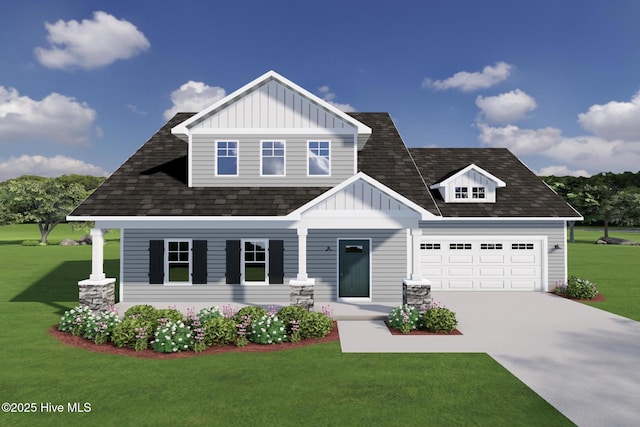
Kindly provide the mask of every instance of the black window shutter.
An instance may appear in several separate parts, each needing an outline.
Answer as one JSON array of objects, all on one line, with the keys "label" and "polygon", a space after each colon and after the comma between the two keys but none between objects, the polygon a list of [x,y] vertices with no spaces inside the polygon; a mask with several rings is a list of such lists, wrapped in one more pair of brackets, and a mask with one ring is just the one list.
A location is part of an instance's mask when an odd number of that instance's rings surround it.
[{"label": "black window shutter", "polygon": [[241,275],[241,258],[241,240],[226,240],[226,284],[239,284]]},{"label": "black window shutter", "polygon": [[269,284],[284,284],[284,266],[283,253],[284,249],[283,244],[283,240],[269,240]]},{"label": "black window shutter", "polygon": [[194,240],[192,248],[193,252],[192,277],[192,284],[207,284],[207,240]]},{"label": "black window shutter", "polygon": [[164,240],[151,240],[149,247],[149,284],[164,284],[164,247],[165,245]]}]

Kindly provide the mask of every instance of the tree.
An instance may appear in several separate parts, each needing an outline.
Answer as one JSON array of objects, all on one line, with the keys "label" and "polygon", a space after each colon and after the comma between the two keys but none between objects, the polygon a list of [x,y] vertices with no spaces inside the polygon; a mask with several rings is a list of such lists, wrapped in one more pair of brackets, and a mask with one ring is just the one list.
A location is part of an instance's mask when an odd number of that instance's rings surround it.
[{"label": "tree", "polygon": [[595,185],[587,184],[582,191],[575,193],[569,193],[568,198],[577,205],[578,209],[582,212],[586,219],[599,220],[603,221],[604,227],[604,237],[609,237],[609,224],[628,225],[633,225],[640,220],[640,194],[631,188],[623,190],[617,190],[605,184],[597,184]]},{"label": "tree", "polygon": [[3,182],[0,186],[0,202],[2,206],[0,210],[0,220],[4,223],[37,223],[41,234],[41,243],[46,244],[48,236],[54,227],[65,220],[67,215],[90,194],[83,185],[67,177],[49,178],[34,176],[24,176]]}]

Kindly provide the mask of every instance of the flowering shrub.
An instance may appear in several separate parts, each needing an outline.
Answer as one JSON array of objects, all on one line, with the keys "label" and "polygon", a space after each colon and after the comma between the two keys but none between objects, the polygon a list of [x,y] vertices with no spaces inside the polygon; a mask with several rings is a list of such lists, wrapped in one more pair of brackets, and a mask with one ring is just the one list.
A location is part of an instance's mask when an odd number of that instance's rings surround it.
[{"label": "flowering shrub", "polygon": [[301,323],[297,320],[291,320],[290,319],[289,324],[287,329],[290,330],[289,334],[289,338],[292,343],[299,343],[301,340],[300,330],[299,323]]},{"label": "flowering shrub", "polygon": [[324,314],[331,319],[333,319],[333,309],[328,305],[324,306],[324,305],[320,308],[322,309],[322,313]]},{"label": "flowering shrub", "polygon": [[283,322],[278,317],[273,315],[266,314],[256,320],[253,320],[251,324],[251,330],[248,335],[248,339],[257,344],[268,344],[281,343],[286,341],[287,336],[286,329]]},{"label": "flowering shrub", "polygon": [[69,332],[73,335],[77,336],[84,335],[85,332],[89,323],[94,316],[88,306],[78,306],[65,312],[60,321],[58,328],[59,331]]},{"label": "flowering shrub", "polygon": [[[237,323],[242,323],[244,316],[249,316],[251,324],[252,322],[268,314],[264,308],[257,306],[247,306],[240,309],[236,314],[234,318]],[[249,333],[251,327],[249,327]]]},{"label": "flowering shrub", "polygon": [[206,307],[202,309],[198,312],[196,316],[200,319],[201,323],[203,323],[212,318],[219,318],[224,317],[222,311],[216,306],[212,306],[210,307]]},{"label": "flowering shrub", "polygon": [[406,304],[401,306],[393,308],[390,313],[388,318],[390,327],[400,330],[403,333],[409,333],[410,331],[418,328],[420,316],[420,312],[416,309]]},{"label": "flowering shrub", "polygon": [[202,324],[203,334],[202,341],[206,346],[216,345],[221,346],[233,342],[236,338],[236,322],[232,319],[220,317],[215,317],[207,320]]},{"label": "flowering shrub", "polygon": [[157,309],[150,305],[135,305],[126,310],[124,314],[124,319],[132,318],[136,318],[140,319],[144,321],[148,321],[155,322],[158,317]]},{"label": "flowering shrub", "polygon": [[157,319],[163,318],[173,322],[178,322],[183,321],[183,314],[178,310],[174,308],[167,308],[165,309],[158,309],[157,312]]},{"label": "flowering shrub", "polygon": [[247,334],[250,327],[251,321],[251,317],[248,315],[243,315],[240,323],[236,324],[237,330],[237,335],[236,344],[238,347],[242,347],[247,346],[248,342]]},{"label": "flowering shrub", "polygon": [[236,316],[238,310],[232,306],[228,304],[226,304],[222,306],[223,317],[230,318],[232,318]]},{"label": "flowering shrub", "polygon": [[422,315],[423,325],[424,328],[432,332],[441,333],[450,333],[457,327],[457,321],[455,313],[449,309],[436,303],[432,303],[424,307],[424,311]]},{"label": "flowering shrub", "polygon": [[151,345],[154,351],[168,353],[188,350],[193,347],[194,341],[191,329],[181,321],[175,322],[167,321],[166,324],[158,326],[158,327],[154,334],[155,338],[151,341]]},{"label": "flowering shrub", "polygon": [[84,334],[84,338],[92,340],[97,344],[103,344],[107,342],[113,333],[114,329],[120,322],[117,313],[110,311],[105,311],[97,314],[97,315],[88,317]]},{"label": "flowering shrub", "polygon": [[556,293],[572,299],[594,299],[598,294],[597,286],[593,283],[586,279],[582,279],[575,276],[570,276],[566,285],[562,284],[556,287]]},{"label": "flowering shrub", "polygon": [[326,314],[318,312],[309,312],[304,318],[300,320],[299,329],[301,338],[307,339],[308,338],[314,338],[319,339],[324,337],[330,333],[332,328],[333,322]]},{"label": "flowering shrub", "polygon": [[154,322],[150,321],[146,321],[136,318],[125,318],[114,327],[111,337],[111,341],[118,347],[126,347],[135,348],[139,351],[147,348],[149,340],[152,337],[154,329]]},{"label": "flowering shrub", "polygon": [[296,321],[298,326],[304,317],[305,318],[309,313],[309,311],[302,307],[298,306],[285,306],[280,309],[277,314],[278,318],[284,323],[288,333],[290,333],[292,329],[292,321]]}]

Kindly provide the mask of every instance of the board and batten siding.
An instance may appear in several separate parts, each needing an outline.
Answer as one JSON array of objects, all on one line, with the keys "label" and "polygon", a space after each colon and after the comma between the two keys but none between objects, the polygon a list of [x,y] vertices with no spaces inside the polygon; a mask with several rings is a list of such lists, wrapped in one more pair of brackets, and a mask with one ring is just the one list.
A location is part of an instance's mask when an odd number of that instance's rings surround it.
[{"label": "board and batten siding", "polygon": [[[440,221],[436,222],[420,222],[420,226],[423,230],[423,237],[436,236],[441,237],[490,236],[547,236],[548,241],[547,254],[548,265],[542,267],[548,269],[548,283],[550,290],[556,281],[565,281],[567,272],[565,270],[566,263],[565,254],[566,250],[565,229],[565,221],[530,221],[515,223],[511,221],[457,221],[453,222]],[[556,244],[561,249],[555,249]]]},{"label": "board and batten siding", "polygon": [[[200,229],[178,230],[150,229],[124,229],[121,236],[122,252],[122,263],[123,301],[130,302],[154,301],[159,302],[183,302],[206,301],[268,303],[289,300],[289,280],[296,278],[298,253],[296,230],[280,230],[272,231],[235,229],[215,230]],[[284,284],[275,284],[256,286],[226,285],[225,280],[226,258],[226,240],[239,240],[249,238],[279,240],[284,240]],[[207,240],[207,284],[195,285],[149,285],[149,241],[159,239],[190,239]]]},{"label": "board and batten siding", "polygon": [[[445,191],[447,195],[445,199],[452,202],[461,203],[470,203],[483,202],[481,203],[495,202],[496,196],[496,183],[488,178],[484,175],[472,169],[447,183]],[[472,187],[485,187],[485,199],[472,199]],[[464,187],[468,188],[468,199],[455,199],[455,187]]]},{"label": "board and batten siding", "polygon": [[262,129],[271,128],[345,129],[346,133],[355,134],[355,127],[336,115],[324,109],[291,89],[276,81],[270,80],[241,98],[206,117],[193,126],[194,129],[213,129],[220,130],[226,128],[258,128]]},{"label": "board and batten siding", "polygon": [[[192,141],[192,187],[239,186],[334,186],[354,175],[354,147],[355,141],[353,135],[323,135],[317,137],[306,135],[287,135],[283,137],[272,136],[264,137],[253,135],[218,135],[214,136],[194,135]],[[273,140],[285,141],[285,176],[261,176],[261,141],[271,141]],[[327,176],[307,176],[307,159],[308,141],[321,141],[330,141],[330,152],[331,174]],[[238,176],[216,176],[216,141],[238,141]]]},{"label": "board and batten siding", "polygon": [[329,211],[344,210],[363,210],[394,211],[400,210],[407,211],[411,210],[407,206],[369,184],[362,181],[356,181],[342,190],[315,205],[311,210]]},{"label": "board and batten siding", "polygon": [[308,276],[316,279],[315,292],[316,305],[320,302],[329,302],[337,300],[337,261],[338,254],[337,239],[371,239],[371,297],[373,302],[398,303],[399,306],[402,301],[402,281],[406,274],[406,230],[317,230],[309,229],[307,240],[307,266]]}]

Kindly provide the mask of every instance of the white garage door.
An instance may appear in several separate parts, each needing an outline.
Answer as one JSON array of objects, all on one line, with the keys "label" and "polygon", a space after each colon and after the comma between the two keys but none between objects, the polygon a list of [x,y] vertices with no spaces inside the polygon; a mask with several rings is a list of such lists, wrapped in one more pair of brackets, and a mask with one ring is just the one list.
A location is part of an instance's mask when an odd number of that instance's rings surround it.
[{"label": "white garage door", "polygon": [[506,238],[508,237],[466,240],[458,238],[431,238],[423,237],[420,244],[422,276],[432,282],[432,289],[453,290],[542,290],[542,240],[531,238]]}]

